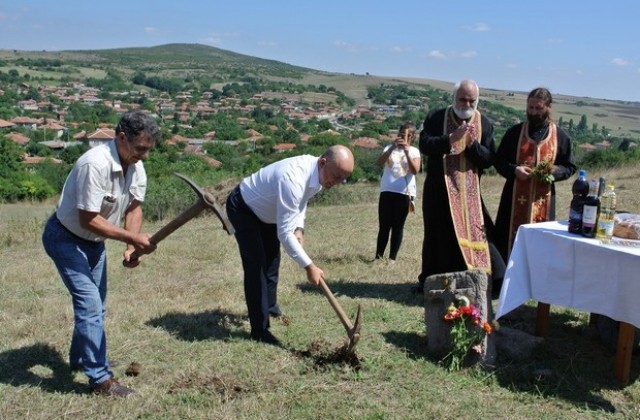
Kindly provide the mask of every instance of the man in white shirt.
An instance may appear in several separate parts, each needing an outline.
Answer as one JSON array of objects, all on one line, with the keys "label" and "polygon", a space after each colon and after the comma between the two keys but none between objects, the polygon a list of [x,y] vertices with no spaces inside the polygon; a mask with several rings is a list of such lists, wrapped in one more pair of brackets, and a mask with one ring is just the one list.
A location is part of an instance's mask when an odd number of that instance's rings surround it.
[{"label": "man in white shirt", "polygon": [[[69,354],[71,370],[81,370],[87,375],[91,389],[99,395],[125,397],[135,392],[115,381],[106,356],[107,345],[104,327],[105,303],[107,292],[107,272],[105,239],[114,239],[127,244],[123,254],[124,265],[131,268],[136,267],[141,260],[129,258],[135,249],[140,254],[152,253],[156,248],[149,240],[150,234],[141,233],[143,216],[141,204],[144,200],[147,178],[142,161],[148,157],[151,149],[160,139],[160,132],[154,120],[142,111],[130,111],[123,115],[115,130],[116,138],[108,143],[90,149],[77,160],[66,181],[55,212],[47,222],[42,238],[45,250],[55,263],[63,282],[71,295],[74,313],[74,329]],[[124,227],[119,226],[124,217]]]},{"label": "man in white shirt", "polygon": [[228,218],[234,227],[244,270],[244,289],[251,327],[251,339],[280,346],[280,341],[269,332],[269,314],[280,315],[280,310],[277,304],[277,287],[280,259],[280,243],[285,251],[300,267],[305,269],[308,281],[317,286],[325,277],[324,272],[314,264],[303,248],[304,222],[308,201],[323,188],[330,188],[343,182],[353,171],[354,161],[352,152],[345,146],[336,145],[329,148],[319,157],[304,155],[288,158],[266,166],[242,181],[229,195],[226,205]]}]

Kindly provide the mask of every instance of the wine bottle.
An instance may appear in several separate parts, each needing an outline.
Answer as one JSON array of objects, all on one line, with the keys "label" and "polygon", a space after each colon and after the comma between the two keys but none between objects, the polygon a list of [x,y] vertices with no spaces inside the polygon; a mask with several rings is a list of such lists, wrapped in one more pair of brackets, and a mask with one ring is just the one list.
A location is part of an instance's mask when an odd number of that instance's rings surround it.
[{"label": "wine bottle", "polygon": [[573,197],[570,204],[568,224],[568,232],[576,234],[582,234],[582,217],[584,202],[589,192],[589,183],[586,178],[586,170],[580,169],[578,178],[574,182],[572,188]]},{"label": "wine bottle", "polygon": [[591,238],[595,237],[597,226],[597,220],[600,207],[600,200],[598,196],[599,183],[598,180],[591,180],[589,193],[586,198],[583,206],[582,223],[582,235]]}]

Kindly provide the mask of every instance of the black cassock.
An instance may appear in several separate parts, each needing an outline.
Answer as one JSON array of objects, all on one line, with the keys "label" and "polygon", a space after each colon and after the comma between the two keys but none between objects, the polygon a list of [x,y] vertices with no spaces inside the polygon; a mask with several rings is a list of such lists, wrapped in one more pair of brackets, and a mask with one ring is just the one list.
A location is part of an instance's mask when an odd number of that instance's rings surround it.
[{"label": "black cassock", "polygon": [[[496,219],[495,232],[495,243],[504,261],[508,261],[509,251],[508,247],[510,228],[512,195],[515,178],[516,158],[518,151],[523,123],[519,123],[508,130],[503,137],[496,153],[495,166],[499,174],[506,179],[502,193]],[[576,171],[570,138],[566,132],[558,127],[557,132],[557,151],[553,171],[554,181],[551,185],[550,214],[550,220],[555,220],[555,182],[570,178]],[[530,138],[536,141],[542,141],[548,135],[548,125],[543,125],[536,128],[531,127],[528,134]]]},{"label": "black cassock", "polygon": [[[426,156],[426,177],[424,187],[422,204],[424,228],[424,238],[422,252],[422,271],[417,279],[422,283],[429,275],[466,270],[467,266],[459,246],[451,214],[444,172],[444,156],[450,152],[449,136],[443,132],[446,108],[432,111],[427,115],[420,136],[419,148],[422,154]],[[495,153],[493,126],[487,118],[481,115],[482,136],[479,142],[473,142],[464,150],[465,157],[476,166],[479,178],[485,169],[493,164]],[[495,281],[501,281],[504,274],[504,264],[492,242],[494,226],[490,216],[482,201],[482,212],[491,254],[492,276],[494,280],[494,287],[499,286]]]}]

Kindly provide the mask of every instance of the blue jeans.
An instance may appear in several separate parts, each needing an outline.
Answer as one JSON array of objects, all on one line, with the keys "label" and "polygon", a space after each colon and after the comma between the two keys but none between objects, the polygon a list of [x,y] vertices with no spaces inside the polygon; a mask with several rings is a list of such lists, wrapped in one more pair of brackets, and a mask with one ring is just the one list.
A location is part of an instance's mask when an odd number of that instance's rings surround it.
[{"label": "blue jeans", "polygon": [[69,355],[71,366],[80,366],[88,377],[91,385],[102,383],[113,376],[106,357],[107,344],[104,327],[105,303],[107,292],[107,274],[105,242],[92,242],[75,236],[60,223],[54,214],[48,221],[45,227],[42,238],[44,249],[54,262],[64,283],[71,295],[74,314],[74,327]]}]

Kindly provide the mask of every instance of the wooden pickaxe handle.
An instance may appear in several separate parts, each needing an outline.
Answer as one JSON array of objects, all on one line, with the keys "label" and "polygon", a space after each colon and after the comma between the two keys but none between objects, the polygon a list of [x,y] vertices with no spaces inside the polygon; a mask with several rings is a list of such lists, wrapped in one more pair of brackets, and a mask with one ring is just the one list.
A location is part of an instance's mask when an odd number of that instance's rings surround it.
[{"label": "wooden pickaxe handle", "polygon": [[[156,245],[187,222],[195,217],[205,209],[204,204],[198,201],[164,226],[149,238],[149,240],[152,244]],[[130,261],[135,261],[141,256],[136,249],[130,256]]]},{"label": "wooden pickaxe handle", "polygon": [[[212,210],[222,223],[225,230],[231,236],[234,232],[234,228],[226,216],[225,212],[218,204],[213,196],[209,193],[205,191],[190,179],[179,173],[174,174],[183,180],[196,192],[198,199],[193,205],[184,211],[154,234],[149,239],[152,244],[156,245],[162,240],[207,208]],[[130,256],[130,261],[136,261],[141,255],[136,249]],[[124,260],[122,265],[126,265]]]},{"label": "wooden pickaxe handle", "polygon": [[321,278],[319,284],[323,292],[329,301],[331,305],[339,317],[348,334],[351,335],[353,332],[353,325],[341,306],[327,285]]}]

